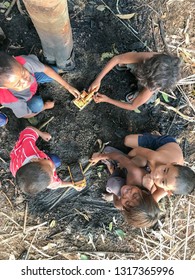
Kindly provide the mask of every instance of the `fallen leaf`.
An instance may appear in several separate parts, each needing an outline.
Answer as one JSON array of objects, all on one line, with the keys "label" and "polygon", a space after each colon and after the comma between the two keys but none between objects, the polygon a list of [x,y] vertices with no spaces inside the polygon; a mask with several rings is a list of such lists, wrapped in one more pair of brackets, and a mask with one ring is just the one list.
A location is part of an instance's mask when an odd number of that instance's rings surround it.
[{"label": "fallen leaf", "polygon": [[112,231],[113,225],[113,223],[111,221],[109,224],[109,231]]},{"label": "fallen leaf", "polygon": [[162,94],[162,96],[165,102],[169,102],[168,96],[165,92],[161,92]]},{"label": "fallen leaf", "polygon": [[132,13],[128,14],[117,14],[115,15],[121,19],[130,19],[134,17],[135,13]]},{"label": "fallen leaf", "polygon": [[89,260],[89,257],[83,254],[80,255],[80,260]]},{"label": "fallen leaf", "polygon": [[102,11],[104,11],[106,7],[103,5],[99,5],[98,7],[97,5],[97,10]]},{"label": "fallen leaf", "polygon": [[102,53],[101,57],[101,61],[105,60],[103,59],[112,58],[114,55],[114,53],[110,52],[104,52],[106,53]]},{"label": "fallen leaf", "polygon": [[115,232],[118,236],[121,241],[125,236],[127,234],[122,230],[121,229],[117,229],[116,231],[115,229]]},{"label": "fallen leaf", "polygon": [[133,111],[136,113],[141,113],[141,112],[138,108]]}]

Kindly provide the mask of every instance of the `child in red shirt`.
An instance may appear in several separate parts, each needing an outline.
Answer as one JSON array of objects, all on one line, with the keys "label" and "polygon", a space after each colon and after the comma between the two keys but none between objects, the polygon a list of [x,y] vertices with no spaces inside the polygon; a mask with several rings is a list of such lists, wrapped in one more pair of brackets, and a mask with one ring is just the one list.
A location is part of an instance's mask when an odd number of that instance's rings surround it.
[{"label": "child in red shirt", "polygon": [[48,142],[51,138],[51,135],[49,133],[40,131],[36,128],[32,127],[26,127],[20,134],[19,139],[15,145],[10,155],[11,160],[10,165],[10,170],[14,177],[16,177],[16,183],[25,194],[34,195],[46,189],[47,188],[54,189],[62,187],[75,187],[71,182],[65,182],[60,179],[57,174],[55,166],[53,162],[49,157],[49,156],[42,151],[40,151],[36,145],[36,142],[39,136],[44,140]]}]

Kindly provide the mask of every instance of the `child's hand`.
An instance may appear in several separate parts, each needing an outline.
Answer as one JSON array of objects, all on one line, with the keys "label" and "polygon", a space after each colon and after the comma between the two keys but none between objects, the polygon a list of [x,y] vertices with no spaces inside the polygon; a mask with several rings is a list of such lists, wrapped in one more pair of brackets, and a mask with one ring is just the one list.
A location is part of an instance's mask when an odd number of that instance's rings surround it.
[{"label": "child's hand", "polygon": [[94,153],[89,161],[93,164],[91,165],[94,165],[102,159],[102,157],[100,153]]},{"label": "child's hand", "polygon": [[111,193],[104,193],[103,195],[102,193],[102,197],[105,201],[109,202],[112,202],[113,200],[113,194]]},{"label": "child's hand", "polygon": [[149,190],[150,192],[152,190],[154,183],[153,179],[152,179],[150,174],[147,174],[143,177],[142,182],[143,186]]},{"label": "child's hand", "polygon": [[101,82],[95,80],[90,86],[88,89],[88,92],[93,92],[91,91],[97,92],[99,89],[101,85]]},{"label": "child's hand", "polygon": [[48,142],[52,137],[49,133],[45,132],[41,132],[40,136],[41,136],[42,139]]},{"label": "child's hand", "polygon": [[80,97],[80,92],[75,88],[71,86],[70,86],[66,89],[77,99],[81,98]]},{"label": "child's hand", "polygon": [[109,98],[108,96],[107,98],[107,96],[100,93],[96,93],[98,94],[95,94],[93,98],[96,103],[107,102],[108,102]]}]

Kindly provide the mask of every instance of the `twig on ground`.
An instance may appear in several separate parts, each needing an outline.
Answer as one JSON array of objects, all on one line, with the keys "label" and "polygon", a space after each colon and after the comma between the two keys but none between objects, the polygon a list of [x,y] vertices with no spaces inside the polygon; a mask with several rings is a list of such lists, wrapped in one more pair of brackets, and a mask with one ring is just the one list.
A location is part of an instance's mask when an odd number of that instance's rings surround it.
[{"label": "twig on ground", "polygon": [[26,224],[27,220],[28,208],[28,202],[26,202],[25,209],[24,219],[23,230],[23,234],[26,234]]},{"label": "twig on ground", "polygon": [[186,233],[185,243],[184,250],[184,255],[183,260],[186,260],[187,244],[188,244],[188,235],[189,231],[187,230],[189,230],[189,226],[190,216],[191,203],[189,203],[188,208],[188,214],[187,218]]},{"label": "twig on ground", "polygon": [[21,226],[13,219],[9,216],[3,212],[0,212],[0,215],[2,215],[6,217],[16,225],[20,228],[22,228],[22,226]]},{"label": "twig on ground", "polygon": [[171,110],[175,112],[179,115],[185,120],[189,121],[190,122],[195,122],[195,118],[194,117],[190,117],[186,115],[185,115],[182,113],[176,108],[172,106],[168,105],[161,101],[160,102],[159,104],[162,105],[169,110]]},{"label": "twig on ground", "polygon": [[5,17],[7,17],[11,11],[17,0],[12,0],[11,4],[10,5],[5,14]]},{"label": "twig on ground", "polygon": [[54,116],[51,117],[51,118],[41,125],[38,129],[41,130],[43,128],[50,122],[54,119]]},{"label": "twig on ground", "polygon": [[21,5],[20,0],[16,0],[17,7],[21,15],[25,15],[25,13],[22,9]]},{"label": "twig on ground", "polygon": [[26,233],[27,233],[33,230],[41,227],[48,224],[48,222],[43,222],[43,223],[29,228],[27,230],[26,228]]},{"label": "twig on ground", "polygon": [[164,46],[167,53],[169,53],[169,49],[165,39],[164,29],[163,24],[160,18],[158,22],[159,25],[160,33]]},{"label": "twig on ground", "polygon": [[1,192],[6,199],[10,205],[13,211],[13,209],[14,209],[12,204],[10,200],[6,194],[1,190]]},{"label": "twig on ground", "polygon": [[36,236],[38,232],[38,228],[37,228],[32,240],[29,247],[26,255],[25,260],[27,260],[30,252],[30,250],[34,241]]},{"label": "twig on ground", "polygon": [[0,160],[4,163],[6,163],[5,160],[3,160],[0,156]]}]

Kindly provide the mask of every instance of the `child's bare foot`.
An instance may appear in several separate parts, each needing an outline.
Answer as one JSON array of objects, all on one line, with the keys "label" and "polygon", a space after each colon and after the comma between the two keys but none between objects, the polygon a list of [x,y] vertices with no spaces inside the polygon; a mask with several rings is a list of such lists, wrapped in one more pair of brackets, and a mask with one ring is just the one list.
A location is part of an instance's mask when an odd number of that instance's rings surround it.
[{"label": "child's bare foot", "polygon": [[53,101],[46,101],[44,104],[44,108],[45,110],[50,109],[52,109],[54,106],[55,102]]},{"label": "child's bare foot", "polygon": [[109,193],[104,193],[103,195],[102,193],[102,197],[105,201],[109,202],[112,202],[113,200],[113,194]]}]

